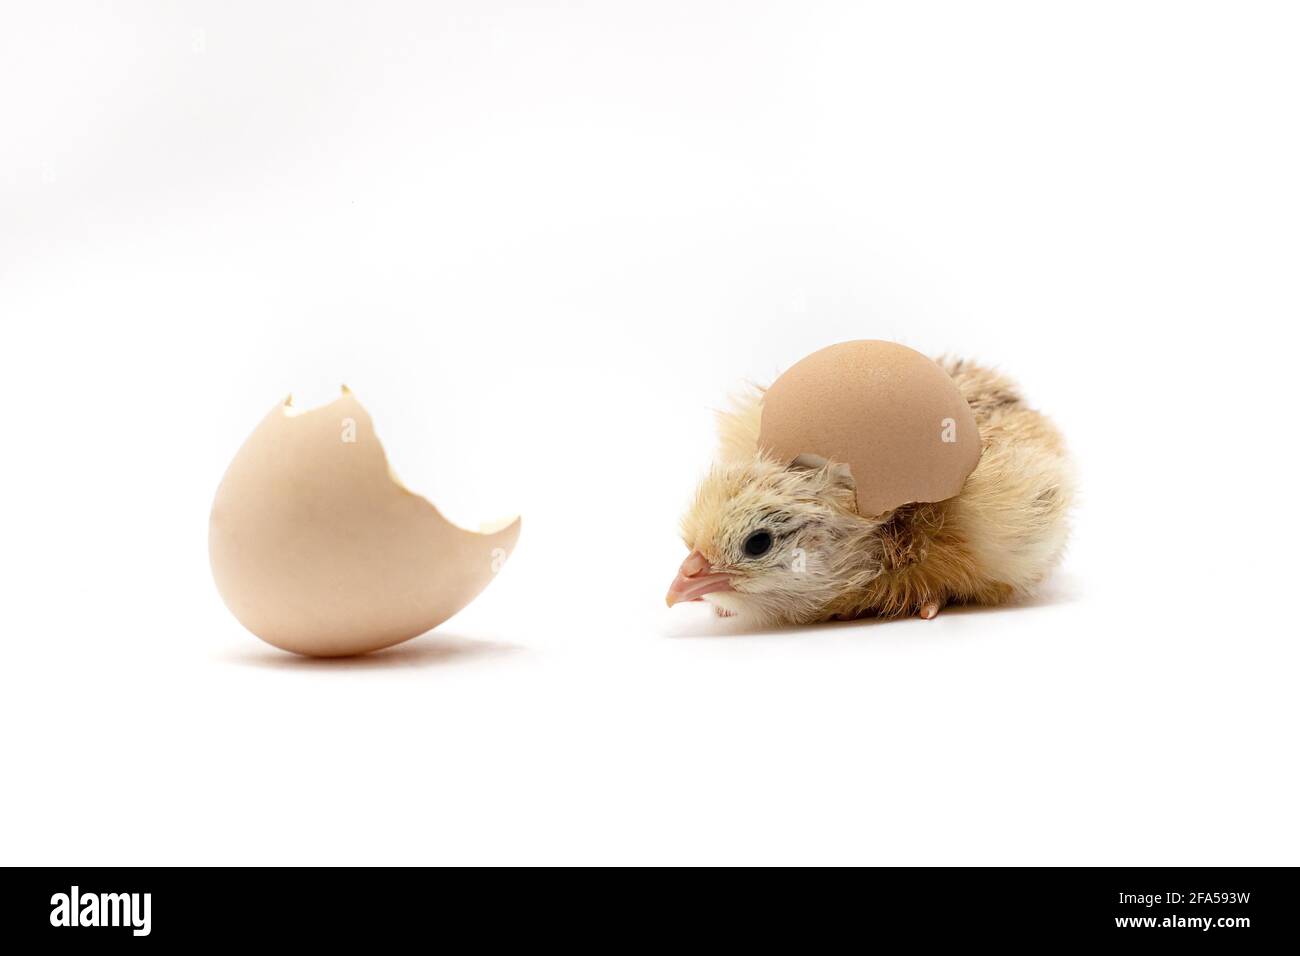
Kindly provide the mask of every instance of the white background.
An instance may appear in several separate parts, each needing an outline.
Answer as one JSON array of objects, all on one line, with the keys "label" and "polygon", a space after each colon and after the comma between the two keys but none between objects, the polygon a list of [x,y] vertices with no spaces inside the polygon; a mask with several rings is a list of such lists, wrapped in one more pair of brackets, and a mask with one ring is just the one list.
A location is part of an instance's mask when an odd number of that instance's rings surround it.
[{"label": "white background", "polygon": [[[0,859],[9,864],[526,863],[1297,864],[1295,324],[1300,317],[1300,65],[1294,7],[1251,3],[516,3],[12,3],[0,18],[0,372],[3,390]],[[743,379],[767,380],[816,347],[873,336],[999,364],[1062,426],[1078,459],[1084,493],[1068,558],[1041,597],[1019,608],[753,634],[662,598],[684,550],[675,523],[711,453],[712,412]],[[224,468],[250,429],[289,391],[301,408],[331,400],[345,381],[366,405],[402,480],[464,524],[522,512],[524,531],[514,559],[474,605],[429,635],[364,659],[315,663],[278,652],[242,630],[218,599],[206,561],[207,510]]]}]

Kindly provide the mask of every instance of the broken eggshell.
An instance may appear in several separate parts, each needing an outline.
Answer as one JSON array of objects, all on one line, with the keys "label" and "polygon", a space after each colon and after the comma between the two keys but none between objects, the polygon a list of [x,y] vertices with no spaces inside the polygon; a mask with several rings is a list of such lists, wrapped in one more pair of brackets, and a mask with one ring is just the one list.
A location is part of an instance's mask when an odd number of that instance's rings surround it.
[{"label": "broken eggshell", "polygon": [[848,467],[855,486],[858,513],[875,518],[907,503],[943,501],[958,494],[981,457],[982,442],[972,411],[952,378],[934,360],[906,346],[882,340],[859,340],[832,345],[802,359],[780,376],[767,390],[762,401],[759,448],[785,463],[802,458],[835,462]]},{"label": "broken eggshell", "polygon": [[514,548],[521,528],[518,517],[492,533],[477,534],[451,524],[430,502],[404,488],[392,474],[368,413],[345,386],[341,397],[325,406],[298,413],[287,400],[270,411],[235,455],[217,491],[210,518],[209,552],[215,583],[226,605],[245,628],[275,647],[309,656],[345,656],[376,650],[413,638],[444,622],[472,601],[488,584]]}]

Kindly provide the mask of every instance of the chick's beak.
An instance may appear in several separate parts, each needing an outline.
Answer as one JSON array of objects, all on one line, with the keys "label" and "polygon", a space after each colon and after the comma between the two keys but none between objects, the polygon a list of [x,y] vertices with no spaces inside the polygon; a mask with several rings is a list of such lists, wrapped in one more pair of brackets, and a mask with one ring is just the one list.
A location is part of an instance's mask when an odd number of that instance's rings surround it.
[{"label": "chick's beak", "polygon": [[705,594],[733,590],[730,576],[722,573],[713,573],[710,564],[699,551],[693,551],[682,564],[667,594],[666,600],[669,607],[677,603],[701,600]]}]

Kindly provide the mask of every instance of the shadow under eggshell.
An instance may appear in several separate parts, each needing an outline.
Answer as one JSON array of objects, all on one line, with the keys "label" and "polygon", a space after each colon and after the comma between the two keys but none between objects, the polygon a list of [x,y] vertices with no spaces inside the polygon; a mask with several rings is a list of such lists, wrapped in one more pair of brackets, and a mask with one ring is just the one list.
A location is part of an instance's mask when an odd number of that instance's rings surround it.
[{"label": "shadow under eggshell", "polygon": [[491,534],[479,534],[457,527],[442,516],[431,503],[401,486],[393,477],[368,413],[347,390],[329,405],[296,414],[286,403],[272,409],[236,453],[216,493],[210,519],[209,551],[213,575],[222,598],[237,619],[256,636],[281,649],[312,656],[354,655],[400,643],[439,625],[467,605],[488,585],[518,542],[520,519]]}]

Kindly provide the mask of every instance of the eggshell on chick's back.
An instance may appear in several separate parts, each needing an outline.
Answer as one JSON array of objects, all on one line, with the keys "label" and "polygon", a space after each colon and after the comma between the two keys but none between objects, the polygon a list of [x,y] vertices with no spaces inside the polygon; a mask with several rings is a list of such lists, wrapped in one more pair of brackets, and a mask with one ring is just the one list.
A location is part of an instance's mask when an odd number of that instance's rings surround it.
[{"label": "eggshell on chick's back", "polygon": [[313,656],[353,655],[399,643],[437,626],[464,607],[484,589],[514,547],[521,527],[518,519],[493,534],[476,534],[449,523],[429,502],[407,490],[394,479],[367,412],[347,389],[337,401],[297,414],[287,402],[271,410],[238,451],[217,490],[210,517],[210,561],[219,593],[236,618],[259,638],[286,650]]},{"label": "eggshell on chick's back", "polygon": [[848,465],[855,483],[857,508],[862,515],[876,517],[907,503],[940,501],[957,495],[980,459],[981,441],[972,411],[949,375],[937,363],[920,353],[897,343],[875,340],[859,340],[827,347],[797,362],[773,383],[763,398],[759,448],[787,462],[806,454]]}]

